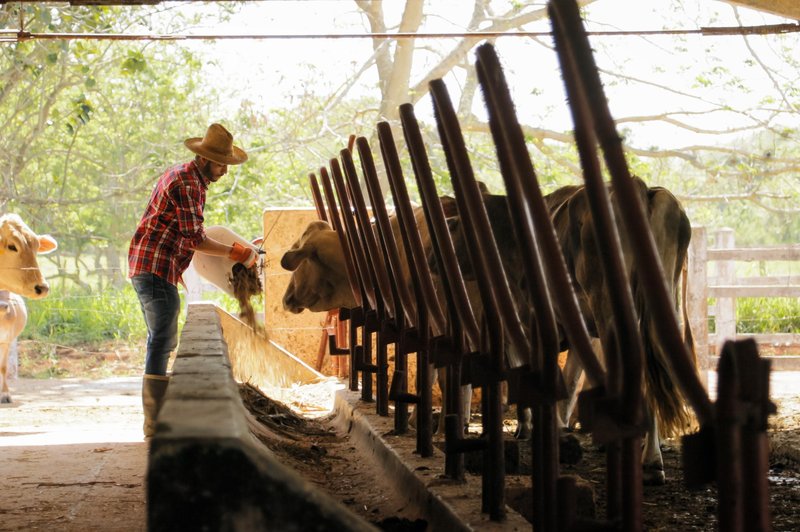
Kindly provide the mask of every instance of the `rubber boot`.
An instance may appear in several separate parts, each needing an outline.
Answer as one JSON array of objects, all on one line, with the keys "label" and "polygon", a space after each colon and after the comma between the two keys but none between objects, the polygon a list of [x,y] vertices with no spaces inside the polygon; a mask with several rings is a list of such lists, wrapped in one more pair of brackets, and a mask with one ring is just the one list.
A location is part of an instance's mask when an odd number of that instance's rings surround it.
[{"label": "rubber boot", "polygon": [[169,376],[146,374],[143,376],[142,391],[142,400],[144,416],[143,432],[145,437],[152,437],[155,431],[155,425],[158,413],[161,407],[169,382]]}]

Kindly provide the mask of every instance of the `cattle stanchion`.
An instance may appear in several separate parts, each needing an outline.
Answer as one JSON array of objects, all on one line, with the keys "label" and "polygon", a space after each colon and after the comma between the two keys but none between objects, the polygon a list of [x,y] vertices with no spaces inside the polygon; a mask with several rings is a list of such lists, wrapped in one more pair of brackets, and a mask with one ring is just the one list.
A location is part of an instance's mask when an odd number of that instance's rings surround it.
[{"label": "cattle stanchion", "polygon": [[342,150],[340,154],[348,191],[355,214],[355,220],[362,251],[365,255],[376,299],[374,331],[376,342],[376,408],[379,415],[388,416],[388,346],[399,342],[403,317],[402,312],[398,315],[398,306],[395,301],[396,294],[392,286],[384,259],[375,240],[375,233],[369,219],[363,195],[350,150]]},{"label": "cattle stanchion", "polygon": [[[348,348],[340,348],[341,340],[346,336],[346,321],[340,319],[339,309],[335,309],[327,312],[323,328],[315,369],[321,371],[326,350],[330,356],[337,356],[348,355],[350,351]],[[315,174],[313,172],[309,174],[309,182],[312,192],[312,196],[316,211],[319,219],[328,223],[331,223],[326,211],[319,185]],[[338,377],[343,375],[340,367],[337,372]]]},{"label": "cattle stanchion", "polygon": [[[717,371],[716,427],[715,449],[696,445],[702,439],[687,437],[683,441],[692,443],[684,453],[684,467],[687,471],[687,484],[697,487],[716,479],[718,494],[718,517],[720,530],[768,531],[772,529],[768,493],[769,449],[767,433],[767,417],[775,412],[775,406],[769,399],[769,384],[770,362],[760,358],[754,339],[728,341],[723,345]],[[716,463],[715,469],[698,463],[703,456],[707,462]]]},{"label": "cattle stanchion", "polygon": [[[476,64],[507,195],[513,232],[520,244],[522,269],[533,308],[515,308],[505,267],[491,231],[484,201],[472,171],[454,109],[441,79],[430,83],[435,115],[456,197],[466,246],[484,306],[480,328],[473,312],[432,174],[412,105],[401,105],[399,112],[439,273],[446,315],[439,305],[388,123],[378,123],[378,134],[409,268],[419,274],[406,279],[367,140],[358,138],[359,156],[378,231],[373,233],[352,158],[353,144],[341,153],[342,174],[337,158],[330,162],[341,215],[325,168],[321,174],[331,219],[342,245],[356,307],[341,310],[341,318],[350,320],[351,389],[357,390],[359,370],[362,374],[362,400],[372,400],[372,373],[378,372],[378,414],[388,414],[387,397],[395,402],[395,432],[405,431],[406,404],[418,405],[417,451],[424,457],[432,454],[429,364],[447,368],[445,475],[456,480],[464,478],[463,452],[484,452],[482,508],[496,522],[504,518],[504,463],[499,384],[510,376],[518,377],[515,402],[534,407],[536,427],[532,441],[535,530],[607,529],[642,530],[642,438],[645,416],[652,416],[642,401],[644,352],[652,329],[669,356],[666,363],[700,422],[700,431],[682,439],[686,485],[697,486],[717,480],[719,525],[722,530],[769,530],[767,417],[775,410],[769,399],[769,363],[760,358],[754,341],[725,343],[718,370],[718,401],[712,404],[693,368],[690,344],[681,336],[664,272],[642,200],[651,189],[629,173],[575,0],[550,0],[548,8],[575,129],[590,217],[578,243],[602,266],[602,276],[575,281],[588,293],[605,295],[603,324],[596,321],[608,369],[604,371],[593,351],[565,260],[548,201],[541,193],[499,62],[491,45],[480,46]],[[607,516],[603,522],[577,522],[575,479],[559,476],[555,401],[564,398],[564,381],[557,365],[558,344],[564,339],[581,362],[593,388],[580,394],[580,421],[607,450]],[[483,436],[465,439],[460,389],[463,382],[482,387]],[[626,208],[615,211],[599,167],[598,142],[610,173],[615,201]],[[407,392],[407,354],[417,352],[417,394]],[[396,365],[391,387],[387,390],[386,348],[395,343]],[[633,271],[639,279],[633,294],[653,307],[637,315],[628,274]],[[312,173],[312,190],[321,220],[326,214]],[[626,270],[623,255],[627,250],[634,258],[635,270]],[[372,363],[372,334],[378,343],[377,363]],[[530,338],[518,324],[530,319]],[[556,316],[566,338],[558,337]]]},{"label": "cattle stanchion", "polygon": [[417,223],[411,205],[391,128],[387,122],[380,122],[377,127],[382,156],[394,202],[397,217],[410,271],[417,273],[411,277],[417,302],[417,329],[420,341],[420,347],[417,353],[417,450],[423,457],[432,456],[432,446],[431,379],[429,373],[432,359],[448,358],[437,351],[437,347],[441,348],[445,343],[445,319],[437,297]]},{"label": "cattle stanchion", "polygon": [[[475,271],[484,307],[490,356],[484,391],[488,392],[485,405],[487,448],[486,452],[489,477],[487,481],[488,493],[483,496],[491,519],[500,520],[504,517],[504,448],[501,411],[500,382],[506,378],[506,363],[509,370],[518,373],[545,388],[542,372],[548,363],[533,363],[548,355],[554,364],[557,360],[557,341],[552,330],[547,353],[532,352],[531,343],[526,337],[514,307],[514,302],[490,226],[479,188],[474,176],[459,125],[443,80],[433,80],[430,85],[438,127],[457,201],[470,260]],[[557,441],[555,423],[555,394],[553,394],[548,413],[542,408],[537,408],[537,435],[542,442],[540,460],[539,474],[550,479],[550,494],[556,491],[556,477],[551,469],[553,463],[557,464]],[[554,388],[558,387],[556,378],[550,385]],[[536,327],[542,335],[542,327]],[[560,388],[563,392],[563,381]]]},{"label": "cattle stanchion", "polygon": [[354,365],[351,363],[351,372],[361,371],[361,394],[362,400],[369,402],[373,401],[372,384],[372,375],[380,370],[378,365],[373,363],[372,350],[372,336],[378,332],[381,321],[379,317],[379,306],[383,303],[377,291],[378,284],[374,272],[370,266],[361,236],[356,225],[355,213],[338,159],[330,159],[331,174],[341,208],[342,215],[347,231],[349,249],[356,265],[362,287],[366,295],[367,304],[363,306],[363,322],[361,338],[361,344],[356,351]]},{"label": "cattle stanchion", "polygon": [[[735,530],[743,523],[751,530],[769,530],[768,498],[766,494],[766,459],[765,442],[766,418],[771,411],[768,395],[769,364],[759,358],[755,344],[726,343],[719,366],[719,395],[715,412],[696,372],[693,355],[681,336],[664,278],[664,271],[659,259],[636,184],[629,173],[621,143],[613,122],[576,3],[571,1],[551,1],[548,7],[553,18],[557,44],[573,111],[586,113],[588,120],[580,126],[592,130],[599,140],[615,191],[627,208],[621,210],[622,226],[633,248],[644,294],[651,306],[655,329],[669,356],[667,361],[702,428],[685,448],[684,455],[690,464],[717,455],[716,477],[719,488],[720,529]],[[626,500],[626,520],[641,514],[641,508],[630,508],[634,504]],[[743,480],[754,494],[744,502],[740,492]],[[742,423],[748,410],[756,413],[746,422]],[[749,402],[750,409],[740,407]],[[579,126],[576,119],[576,141]]]},{"label": "cattle stanchion", "polygon": [[641,427],[643,415],[641,396],[644,360],[644,348],[639,332],[629,280],[625,271],[619,235],[615,225],[610,201],[595,148],[594,118],[574,64],[574,53],[562,22],[553,12],[564,3],[550,3],[553,32],[574,122],[574,134],[579,153],[594,229],[594,236],[600,249],[604,249],[601,265],[614,317],[613,330],[600,332],[608,370],[607,388],[612,402],[610,419],[614,428],[606,433],[594,432],[595,438],[607,444],[608,466],[607,478],[608,486],[607,519],[622,520],[624,530],[641,530],[642,475],[640,443],[644,431]]},{"label": "cattle stanchion", "polygon": [[[538,466],[533,472],[534,500],[534,520],[537,530],[570,529],[575,517],[568,501],[574,501],[575,482],[558,478],[557,432],[554,424],[555,402],[565,397],[559,392],[560,372],[557,365],[558,341],[551,299],[557,302],[562,315],[574,320],[565,327],[571,347],[585,362],[590,383],[594,386],[601,385],[603,378],[603,371],[592,350],[585,324],[580,314],[547,208],[524,144],[524,138],[515,114],[503,73],[493,47],[487,43],[479,48],[476,66],[486,105],[503,178],[505,182],[517,241],[521,243],[531,302],[535,302],[537,326],[530,329],[540,332],[542,389],[537,406],[538,414],[534,426],[540,426],[540,432],[532,441],[532,453]],[[545,279],[548,275],[554,290],[549,292]],[[552,502],[554,493],[557,504],[546,504],[547,499]],[[539,247],[543,250],[544,257],[540,257]]]},{"label": "cattle stanchion", "polygon": [[420,341],[419,332],[416,326],[416,304],[409,291],[409,275],[403,270],[396,241],[383,197],[370,147],[365,137],[359,137],[356,142],[363,173],[374,215],[382,251],[381,255],[386,266],[394,303],[393,315],[387,325],[395,328],[395,367],[389,399],[395,401],[395,430],[398,434],[408,432],[408,404],[415,404],[419,402],[419,394],[408,394],[408,353],[417,353],[420,349]]},{"label": "cattle stanchion", "polygon": [[586,108],[592,110],[594,127],[610,172],[615,191],[623,195],[622,201],[627,207],[621,210],[623,225],[634,246],[638,260],[642,261],[641,273],[644,278],[643,286],[649,299],[653,300],[654,322],[660,335],[667,344],[667,352],[675,354],[670,361],[679,383],[696,414],[701,425],[712,422],[713,416],[711,403],[700,380],[679,330],[673,308],[669,303],[669,294],[664,282],[664,275],[643,210],[628,169],[620,139],[608,106],[586,33],[581,20],[577,4],[573,1],[567,0],[548,3],[552,18],[554,14],[564,26],[564,37],[569,40],[572,52],[570,61],[574,64],[575,74],[579,76]]},{"label": "cattle stanchion", "polygon": [[404,103],[399,108],[402,126],[415,177],[421,196],[423,209],[433,251],[439,268],[439,277],[447,309],[448,339],[452,349],[444,348],[434,349],[434,355],[452,355],[447,360],[433,358],[436,366],[446,366],[447,376],[444,399],[448,413],[445,429],[445,473],[449,478],[460,479],[464,477],[464,452],[481,449],[485,441],[463,439],[464,411],[460,396],[461,380],[461,368],[464,360],[469,360],[477,355],[480,344],[479,330],[469,302],[465,285],[459,270],[457,261],[441,204],[438,198],[422,136],[412,106]]},{"label": "cattle stanchion", "polygon": [[312,196],[318,218],[323,221],[330,223],[327,214],[320,190],[318,182],[315,174],[312,171],[308,176],[312,194]]},{"label": "cattle stanchion", "polygon": [[342,250],[348,278],[354,298],[356,306],[350,309],[339,309],[340,319],[349,321],[349,340],[350,364],[349,387],[352,391],[358,390],[358,371],[357,367],[358,351],[358,330],[363,329],[364,321],[364,307],[368,301],[365,288],[363,286],[357,266],[349,248],[349,242],[344,225],[340,216],[327,168],[323,167],[320,170],[320,175],[326,200],[331,214],[331,220],[339,240]]}]

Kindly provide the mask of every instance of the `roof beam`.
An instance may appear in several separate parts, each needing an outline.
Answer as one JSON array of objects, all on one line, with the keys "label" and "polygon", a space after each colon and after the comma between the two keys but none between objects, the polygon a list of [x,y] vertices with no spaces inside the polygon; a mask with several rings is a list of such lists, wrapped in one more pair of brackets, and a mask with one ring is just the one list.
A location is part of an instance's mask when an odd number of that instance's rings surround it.
[{"label": "roof beam", "polygon": [[800,3],[796,0],[724,0],[728,3],[742,6],[762,11],[796,20],[800,20]]}]

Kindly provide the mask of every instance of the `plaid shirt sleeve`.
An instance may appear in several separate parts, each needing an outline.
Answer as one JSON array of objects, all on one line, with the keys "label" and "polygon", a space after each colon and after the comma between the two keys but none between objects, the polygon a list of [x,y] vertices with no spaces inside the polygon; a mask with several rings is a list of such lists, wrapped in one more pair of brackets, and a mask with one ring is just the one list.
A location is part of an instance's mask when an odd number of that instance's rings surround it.
[{"label": "plaid shirt sleeve", "polygon": [[205,238],[205,233],[203,227],[203,206],[205,198],[204,189],[199,186],[183,182],[176,185],[172,192],[176,210],[177,230],[181,237],[177,245],[181,254],[186,253],[198,246]]}]

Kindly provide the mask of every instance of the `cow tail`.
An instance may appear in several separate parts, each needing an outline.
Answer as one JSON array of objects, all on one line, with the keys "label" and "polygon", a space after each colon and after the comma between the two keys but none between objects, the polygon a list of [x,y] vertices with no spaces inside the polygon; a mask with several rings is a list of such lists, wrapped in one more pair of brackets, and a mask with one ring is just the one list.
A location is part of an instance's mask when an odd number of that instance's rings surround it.
[{"label": "cow tail", "polygon": [[650,412],[656,416],[661,437],[668,438],[683,434],[689,430],[694,424],[694,420],[690,410],[686,406],[686,401],[670,368],[665,351],[659,343],[652,315],[649,311],[645,295],[637,283],[633,283],[637,288],[634,295],[640,326],[640,332],[645,354],[645,399]]},{"label": "cow tail", "polygon": [[688,293],[688,254],[683,262],[681,270],[681,310],[683,322],[684,342],[688,352],[692,359],[693,366],[697,369],[698,363],[695,342],[690,322],[688,311],[687,297]]}]

